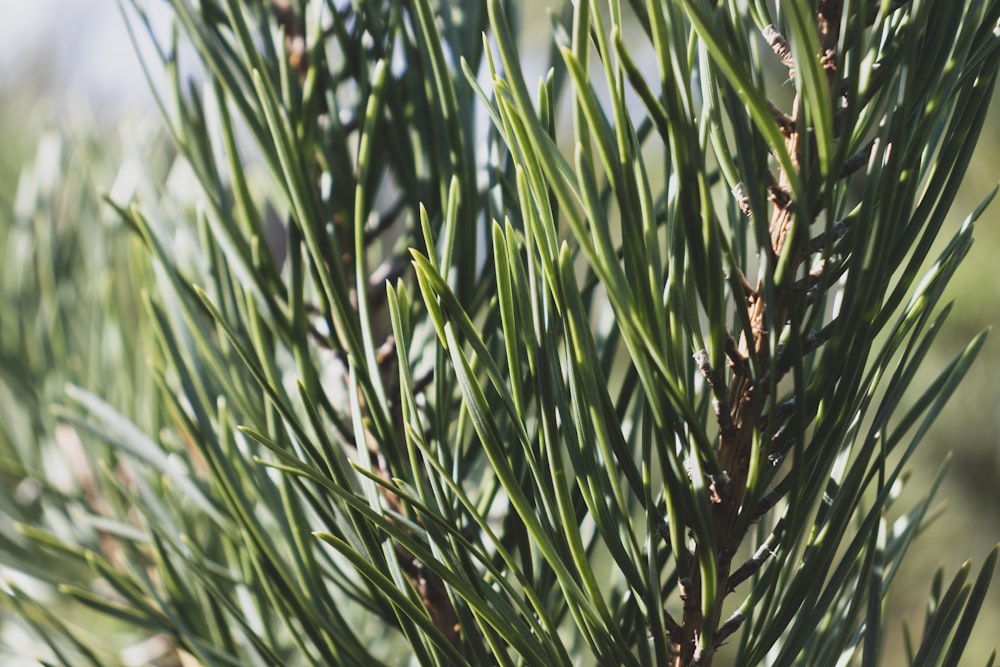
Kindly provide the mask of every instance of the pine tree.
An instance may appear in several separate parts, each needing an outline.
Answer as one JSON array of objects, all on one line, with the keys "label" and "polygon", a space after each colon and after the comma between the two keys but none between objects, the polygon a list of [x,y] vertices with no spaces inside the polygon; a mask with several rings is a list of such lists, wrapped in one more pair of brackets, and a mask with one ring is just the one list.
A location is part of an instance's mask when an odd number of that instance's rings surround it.
[{"label": "pine tree", "polygon": [[[551,47],[534,48],[517,2],[170,0],[175,30],[160,42],[140,0],[124,9],[137,43],[157,44],[149,78],[168,77],[156,95],[171,144],[150,149],[131,192],[108,195],[126,253],[103,264],[125,282],[122,311],[109,314],[132,355],[121,371],[142,394],[122,397],[96,379],[67,388],[54,447],[83,452],[67,492],[22,447],[10,474],[47,490],[32,512],[19,508],[21,543],[8,562],[114,624],[85,628],[61,618],[50,600],[10,583],[7,596],[47,645],[51,664],[124,664],[142,638],[158,664],[253,665],[880,665],[889,586],[933,504],[936,483],[912,507],[897,506],[909,459],[983,344],[980,334],[925,386],[913,380],[949,311],[941,294],[971,245],[974,225],[992,193],[945,245],[935,244],[977,141],[1000,68],[1000,2],[995,0],[577,1],[551,13]],[[922,633],[906,641],[907,665],[959,664],[1000,553],[994,548],[976,578],[967,565],[946,585],[938,573]],[[192,174],[193,194],[164,175]],[[545,73],[536,84],[524,75],[540,61]]]}]

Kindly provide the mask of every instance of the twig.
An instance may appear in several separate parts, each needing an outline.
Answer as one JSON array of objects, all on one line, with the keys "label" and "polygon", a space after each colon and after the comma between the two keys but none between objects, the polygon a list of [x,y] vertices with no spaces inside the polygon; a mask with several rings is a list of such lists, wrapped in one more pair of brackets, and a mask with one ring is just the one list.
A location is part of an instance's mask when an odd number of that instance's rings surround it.
[{"label": "twig", "polygon": [[669,523],[665,520],[661,520],[655,524],[654,529],[657,534],[663,539],[668,547],[671,547],[672,542],[669,530]]},{"label": "twig", "polygon": [[768,24],[761,31],[763,37],[774,52],[790,71],[790,75],[794,76],[794,60],[792,52],[787,41],[783,36],[772,24]]},{"label": "twig", "polygon": [[771,201],[777,208],[790,213],[794,208],[792,199],[788,192],[769,171],[768,176],[769,180],[768,185]]},{"label": "twig", "polygon": [[749,377],[751,371],[748,359],[741,353],[735,340],[732,336],[728,336],[726,342],[725,352],[735,374],[745,377]]},{"label": "twig", "polygon": [[786,491],[779,488],[774,488],[763,496],[758,503],[756,510],[756,514],[755,518],[758,519],[775,507],[779,501],[786,495]]},{"label": "twig", "polygon": [[664,624],[666,627],[668,636],[672,639],[678,638],[682,635],[683,631],[680,625],[669,613],[664,610],[663,614],[664,620]]},{"label": "twig", "polygon": [[786,137],[795,132],[796,126],[796,122],[794,118],[784,112],[778,107],[772,101],[768,100],[768,106],[773,118],[775,119],[781,131]]},{"label": "twig", "polygon": [[792,398],[776,406],[772,412],[761,416],[761,428],[765,430],[771,425],[772,420],[776,423],[780,423],[791,417],[795,413],[796,407],[796,400]]},{"label": "twig", "polygon": [[750,206],[750,201],[743,182],[740,182],[732,188],[732,193],[735,198],[740,209],[747,217],[752,219],[752,210]]},{"label": "twig", "polygon": [[737,432],[732,420],[728,400],[725,393],[725,383],[711,367],[706,350],[698,350],[693,356],[698,367],[713,393],[713,406],[720,429],[724,435],[731,435]]},{"label": "twig", "polygon": [[840,172],[839,177],[845,179],[866,165],[869,161],[872,149],[874,145],[874,140],[871,140],[860,150],[845,160]]},{"label": "twig", "polygon": [[753,555],[731,574],[728,583],[727,594],[732,592],[742,583],[758,572],[760,568],[773,554],[771,547],[771,539],[762,544]]},{"label": "twig", "polygon": [[811,239],[809,243],[809,251],[815,253],[821,251],[831,244],[842,238],[846,235],[848,228],[846,224],[842,221],[838,221],[831,226],[829,232],[824,232]]},{"label": "twig", "polygon": [[[832,332],[832,328],[828,326],[821,331],[807,336],[802,340],[801,347],[801,355],[804,356],[816,350],[828,341]],[[794,363],[794,355],[790,352],[786,346],[780,345],[777,351],[777,361],[775,365],[776,376],[779,381],[792,367]],[[758,380],[758,384],[763,385],[768,384],[770,380],[769,374],[773,371],[770,369]]]},{"label": "twig", "polygon": [[718,628],[713,646],[716,651],[722,646],[723,642],[736,632],[745,620],[745,615],[740,611],[736,611]]}]

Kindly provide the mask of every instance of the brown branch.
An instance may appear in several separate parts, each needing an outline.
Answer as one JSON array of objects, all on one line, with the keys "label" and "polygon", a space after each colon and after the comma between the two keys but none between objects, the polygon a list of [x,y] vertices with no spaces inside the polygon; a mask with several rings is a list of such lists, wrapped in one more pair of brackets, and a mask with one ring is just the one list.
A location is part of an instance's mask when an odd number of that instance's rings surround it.
[{"label": "brown branch", "polygon": [[796,119],[785,113],[770,100],[768,100],[768,107],[772,116],[778,125],[781,132],[786,137],[792,134],[796,129]]},{"label": "brown branch", "polygon": [[[789,212],[794,209],[794,205],[787,184],[784,185],[769,172],[767,173],[768,181],[768,188],[771,200],[775,207]],[[772,230],[774,227],[774,223],[772,219]]]},{"label": "brown branch", "polygon": [[735,428],[732,422],[728,403],[724,388],[724,382],[719,374],[711,368],[706,350],[700,350],[693,355],[696,363],[706,382],[713,391],[713,407],[721,431],[725,433],[732,433]]},{"label": "brown branch", "polygon": [[762,35],[775,54],[789,70],[791,76],[794,76],[794,58],[790,47],[787,41],[784,37],[772,24],[769,24],[760,31]]},{"label": "brown branch", "polygon": [[676,637],[680,637],[682,633],[682,629],[680,625],[671,615],[664,610],[663,614],[664,618],[664,624],[666,628],[668,636],[672,638]]},{"label": "brown branch", "polygon": [[[680,582],[680,596],[683,602],[682,634],[675,644],[673,667],[710,667],[717,647],[740,626],[742,618],[738,615],[722,623],[721,615],[724,599],[736,586],[756,572],[769,555],[769,550],[760,551],[733,572],[731,559],[743,537],[735,532],[746,492],[754,434],[761,428],[763,416],[759,413],[766,401],[769,384],[756,381],[746,360],[754,356],[758,378],[766,378],[771,369],[770,346],[771,336],[779,337],[788,320],[789,309],[802,302],[803,291],[822,276],[810,276],[788,289],[781,290],[771,303],[763,297],[762,288],[765,278],[762,274],[752,294],[745,294],[745,302],[750,329],[726,352],[732,363],[732,374],[725,401],[718,401],[717,405],[728,407],[728,419],[719,418],[720,428],[717,450],[719,468],[728,478],[724,495],[710,489],[713,544],[726,546],[721,552],[706,552],[701,544],[695,548],[689,577]],[[765,175],[773,206],[770,224],[770,247],[766,249],[772,257],[782,256],[795,218],[795,204],[790,195],[789,174],[782,171],[777,179],[769,173]],[[816,19],[823,49],[822,64],[831,88],[835,87],[837,63],[835,50],[842,0],[821,0]],[[798,128],[800,97],[795,98],[792,114],[786,115],[772,104],[772,114],[785,136],[785,147],[793,162],[793,168],[811,173],[816,167],[814,150],[809,164],[799,164],[800,140],[809,140]],[[713,618],[704,617],[699,596],[701,588],[699,561],[704,558],[715,558],[718,597],[714,602]],[[761,30],[770,47],[794,75],[792,53],[787,41],[772,25]],[[798,263],[808,260],[810,245],[792,249]],[[699,366],[712,386],[716,382],[705,359]],[[733,191],[744,210],[745,187]],[[767,262],[762,270],[771,270],[772,262]],[[778,331],[769,331],[769,323],[773,323]],[[830,238],[823,237],[823,248]]]},{"label": "brown branch", "polygon": [[[729,336],[726,341],[726,345],[725,352],[732,368],[734,373],[745,375],[749,375],[751,371],[748,359],[739,349],[739,347],[733,338]],[[755,290],[746,294],[748,302],[759,298]]]}]

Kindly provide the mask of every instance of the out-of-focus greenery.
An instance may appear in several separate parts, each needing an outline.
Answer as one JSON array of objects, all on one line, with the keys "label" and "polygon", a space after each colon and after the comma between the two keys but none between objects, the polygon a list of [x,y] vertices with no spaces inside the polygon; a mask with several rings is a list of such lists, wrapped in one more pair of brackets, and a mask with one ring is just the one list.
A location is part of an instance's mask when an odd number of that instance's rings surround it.
[{"label": "out-of-focus greenery", "polygon": [[119,127],[99,125],[85,106],[71,106],[69,113],[41,93],[32,95],[29,84],[0,92],[6,113],[0,120],[0,139],[6,147],[0,167],[0,414],[0,541],[5,589],[25,588],[46,603],[36,608],[12,607],[8,596],[1,615],[0,660],[6,665],[35,643],[24,638],[22,624],[11,624],[12,613],[43,628],[63,620],[101,635],[115,631],[115,624],[92,614],[39,588],[36,581],[60,571],[69,579],[83,575],[80,564],[43,550],[16,529],[17,522],[31,525],[60,520],[51,508],[65,510],[63,527],[84,545],[97,546],[101,538],[91,512],[95,500],[95,478],[116,466],[106,450],[85,447],[74,430],[60,423],[55,407],[66,402],[66,386],[88,387],[151,433],[161,428],[162,411],[149,368],[148,319],[141,310],[140,295],[151,275],[139,243],[101,199],[101,193],[117,187],[129,194],[136,188],[158,188],[160,184],[134,182],[136,158],[147,164],[142,173],[165,175],[173,153],[156,123],[129,121]]},{"label": "out-of-focus greenery", "polygon": [[[986,212],[975,234],[976,240],[968,256],[949,287],[945,297],[954,301],[954,309],[928,365],[942,362],[978,331],[991,330],[979,357],[936,424],[925,447],[918,453],[912,468],[915,489],[930,482],[941,461],[950,456],[949,471],[942,484],[940,495],[943,511],[928,528],[902,568],[902,581],[888,610],[891,617],[919,623],[924,595],[929,583],[926,575],[937,567],[956,568],[972,554],[984,552],[1000,538],[1000,434],[1000,263],[996,259],[1000,249],[1000,209],[995,202]],[[960,224],[963,213],[975,207],[984,192],[995,186],[1000,176],[1000,104],[994,99],[989,117],[967,175],[948,221],[952,230]],[[986,657],[996,644],[995,628],[1000,627],[1000,591],[992,590],[988,597],[970,655]]]},{"label": "out-of-focus greenery", "polygon": [[[183,103],[169,109],[180,150],[152,124],[127,122],[116,128],[98,127],[70,113],[61,117],[19,109],[3,120],[0,133],[12,148],[0,161],[0,244],[3,251],[0,321],[0,476],[6,488],[0,499],[0,547],[8,596],[3,611],[3,641],[15,645],[25,624],[49,642],[49,661],[66,664],[116,664],[129,661],[184,660],[195,654],[203,663],[234,664],[229,656],[252,654],[262,664],[320,662],[336,654],[344,665],[363,655],[397,663],[400,650],[411,650],[428,663],[434,658],[444,665],[454,653],[440,640],[441,626],[435,618],[422,627],[409,626],[420,614],[420,596],[407,595],[407,573],[398,544],[414,550],[425,543],[412,537],[428,532],[427,562],[436,556],[434,572],[471,572],[472,582],[447,580],[465,628],[478,624],[483,628],[479,643],[466,639],[464,650],[483,659],[489,649],[532,651],[531,644],[516,644],[505,633],[513,616],[487,616],[492,607],[462,601],[482,573],[468,562],[452,563],[444,542],[472,552],[475,545],[463,543],[473,526],[464,524],[462,532],[432,525],[449,511],[467,519],[477,513],[456,503],[456,490],[445,485],[449,470],[436,470],[427,478],[421,477],[417,460],[442,465],[448,459],[434,460],[430,449],[410,450],[409,471],[400,459],[393,462],[394,481],[383,480],[427,526],[415,520],[398,530],[401,518],[390,512],[393,522],[365,512],[391,502],[370,479],[358,476],[356,493],[328,506],[318,489],[334,494],[329,481],[310,466],[322,461],[331,467],[320,472],[336,479],[338,457],[349,457],[357,468],[365,468],[364,447],[345,455],[311,451],[308,446],[326,447],[353,438],[402,426],[388,421],[392,400],[386,400],[375,356],[379,343],[363,325],[355,348],[328,350],[323,337],[337,338],[334,349],[350,338],[348,321],[338,320],[348,306],[323,301],[345,286],[325,284],[338,270],[316,261],[309,225],[308,177],[287,162],[312,130],[307,112],[288,102],[296,97],[295,71],[272,63],[262,78],[225,79],[249,73],[261,56],[247,50],[216,63],[215,77],[204,89],[187,91]],[[458,384],[432,378],[430,402],[418,404],[405,388],[426,380],[402,377],[402,392],[394,397],[407,402],[407,442],[418,443],[423,436],[414,426],[422,424],[444,444],[444,432],[456,438],[455,478],[501,465],[461,450],[485,435],[466,422],[475,421],[476,388],[485,383],[487,349],[461,347],[459,335],[474,340],[474,329],[443,322],[465,308],[482,331],[498,330],[498,319],[527,306],[529,290],[500,312],[495,302],[505,296],[473,282],[475,253],[459,243],[456,256],[455,236],[470,233],[455,223],[470,194],[485,198],[467,173],[445,178],[457,159],[475,160],[470,149],[464,156],[442,150],[420,165],[428,172],[404,175],[390,171],[406,161],[397,154],[373,160],[371,169],[414,179],[399,185],[409,198],[399,203],[405,220],[396,231],[421,254],[419,290],[414,282],[396,284],[388,302],[394,306],[392,331],[410,333],[411,372],[436,368],[436,376],[458,373]],[[999,472],[997,437],[1000,385],[993,372],[1000,360],[1000,341],[990,339],[927,441],[908,466],[913,478],[897,504],[907,508],[921,501],[947,451],[954,451],[952,466],[937,497],[948,497],[949,507],[918,540],[902,570],[909,576],[895,582],[885,621],[886,645],[899,647],[902,641],[896,634],[905,613],[916,641],[920,635],[930,583],[928,575],[940,560],[949,577],[967,557],[981,558],[1000,538],[1000,491],[992,481]],[[979,240],[948,290],[958,304],[926,361],[927,383],[990,321],[1000,300],[1000,281],[990,248],[1000,247],[1000,229],[991,223],[997,213],[989,208],[976,230]],[[532,188],[550,184],[538,174],[515,174],[503,160],[520,159],[529,164],[532,149],[522,146],[516,158],[508,155],[498,133],[490,136],[491,167],[508,170],[497,186],[509,188],[499,199],[505,206],[476,204],[478,212],[498,218],[505,212],[514,217],[514,226],[496,230],[486,243],[492,250],[505,249],[514,271],[513,289],[528,289],[517,273],[521,247],[518,234],[540,223],[534,213],[517,209]],[[341,104],[355,116],[334,119],[349,127],[332,130],[334,140],[351,139],[339,147],[355,156],[365,148],[358,134],[364,123],[383,123],[395,113],[414,109],[371,83],[375,72],[348,71],[345,66],[341,81],[357,81],[361,90],[326,97],[324,105]],[[1000,173],[996,155],[982,149],[1000,140],[1000,124],[995,123],[983,132],[980,151],[942,236],[950,240],[962,220],[994,185],[993,175]],[[341,205],[334,196],[322,199],[323,210],[353,221],[339,241],[352,248],[359,241],[353,231],[374,224],[370,216],[391,206],[366,188],[374,185],[353,173],[363,204]],[[341,558],[381,549],[387,571],[370,570],[361,561],[352,564],[367,577],[368,585],[342,560],[315,555],[305,535],[289,530],[279,512],[294,514],[292,521],[326,533],[321,536],[338,549]],[[545,569],[552,561],[528,557],[525,526],[512,521],[505,545],[525,549],[519,561],[527,573],[518,585],[551,593],[559,577]],[[248,113],[234,93],[240,89],[258,112],[258,126],[242,130],[271,141],[249,158],[242,140],[219,132],[230,120],[196,114]],[[283,268],[280,259],[266,271],[267,253],[276,251],[253,233],[290,216],[289,239],[299,250]],[[290,592],[281,586],[293,586],[316,573],[348,600],[336,612],[346,615],[313,634],[309,624],[327,620],[316,608],[331,613],[325,591]],[[180,16],[190,37],[207,39],[196,46],[202,59],[209,61],[214,49],[209,38],[219,36],[202,30],[227,19],[211,2],[203,15]],[[994,590],[966,655],[980,665],[996,637],[987,628],[996,627],[1000,604]],[[420,23],[421,38],[408,34],[411,58],[425,58],[423,81],[431,81],[446,58],[421,41],[434,32]],[[515,400],[539,400],[538,412],[528,409],[518,413],[529,427],[541,429],[546,397],[541,369],[532,368],[530,376],[540,383],[523,398],[514,388]],[[390,238],[378,249],[367,248],[344,265],[362,278],[366,265],[400,253]],[[450,133],[449,140],[471,136],[471,126],[448,125],[456,120],[434,108],[424,132]],[[342,646],[325,634],[339,622],[351,627],[364,646]],[[283,45],[276,32],[262,31],[274,39],[262,47],[244,34],[233,39],[245,49],[252,43],[274,58]],[[384,532],[334,528],[316,518],[361,522],[359,515]],[[343,155],[321,155],[316,172],[330,176],[339,168],[353,169],[355,165],[337,162]],[[242,491],[249,494],[264,494],[246,517],[239,517],[233,497]],[[576,652],[615,644],[583,633],[567,645]],[[509,133],[528,117],[516,115],[511,98],[498,105]],[[346,385],[331,406],[308,403],[338,381]],[[365,587],[380,581],[383,594],[390,588],[390,579],[377,579],[391,574],[403,594],[384,600]],[[394,145],[399,152],[427,146],[427,139],[399,134]],[[508,503],[494,479],[494,487],[483,494],[478,509],[486,517],[487,502]],[[554,281],[553,267],[531,264],[532,280]],[[477,52],[473,42],[452,34],[452,48],[466,55]],[[141,208],[114,211],[98,197],[104,191],[118,204],[138,202]],[[134,628],[146,628],[169,638],[142,643]],[[905,664],[902,651],[884,651],[880,664]],[[401,629],[390,640],[382,639],[380,623],[398,622]],[[338,44],[360,48],[364,42],[354,34],[337,35]],[[69,581],[61,597],[39,582]],[[555,115],[542,104],[541,118],[554,134]],[[466,89],[458,106],[465,114],[475,98]],[[511,591],[486,588],[498,606]],[[110,614],[98,621],[81,601]],[[378,398],[386,402],[365,413],[360,405]],[[346,543],[375,535],[385,540],[362,545]],[[189,622],[208,609],[204,627],[192,627]],[[503,358],[499,339],[490,342],[490,354]],[[302,125],[292,125],[283,113],[302,114]],[[341,412],[338,401],[355,402],[353,420],[349,410]],[[588,121],[580,108],[575,117],[576,131]],[[486,27],[485,17],[464,17],[478,28]],[[214,448],[230,457],[230,463],[212,459]],[[531,313],[554,315],[554,302]],[[560,628],[568,637],[573,624],[562,616]],[[379,114],[379,102],[392,110],[386,118],[364,114]],[[438,78],[431,98],[449,88]],[[574,619],[579,627],[592,629],[593,619]],[[587,87],[579,79],[575,88],[586,102]],[[369,476],[378,477],[379,466],[367,460]],[[583,515],[584,499],[575,495],[575,511]],[[579,28],[581,24],[562,20],[562,29]],[[291,574],[273,570],[287,560]],[[207,291],[202,295],[189,288],[195,281]],[[496,554],[490,565],[511,565]],[[274,534],[273,554],[263,538]],[[560,356],[550,352],[545,360],[554,365]],[[169,597],[165,600],[151,599],[151,590]],[[538,607],[555,608],[555,601],[546,599]],[[932,259],[945,247],[942,241],[928,257]],[[422,219],[417,200],[430,210]],[[16,529],[15,522],[44,529]],[[591,284],[599,282],[594,273],[584,273]],[[461,365],[463,354],[471,355],[468,368]],[[228,606],[237,600],[247,606],[238,610]],[[241,167],[247,170],[238,178],[230,170]],[[274,27],[262,12],[260,25]],[[456,263],[449,284],[448,261]],[[273,360],[261,355],[266,349],[274,352]],[[33,123],[18,123],[20,117],[33,118]],[[413,89],[413,100],[427,101]],[[454,274],[470,279],[456,284]],[[565,68],[556,68],[560,76],[569,76]],[[377,446],[369,447],[372,457],[379,453]],[[270,463],[270,473],[256,464]],[[344,364],[360,377],[343,371]],[[247,270],[261,271],[252,279]],[[230,107],[219,100],[236,100]],[[364,298],[355,308],[365,309]],[[493,83],[502,87],[500,76]]]}]

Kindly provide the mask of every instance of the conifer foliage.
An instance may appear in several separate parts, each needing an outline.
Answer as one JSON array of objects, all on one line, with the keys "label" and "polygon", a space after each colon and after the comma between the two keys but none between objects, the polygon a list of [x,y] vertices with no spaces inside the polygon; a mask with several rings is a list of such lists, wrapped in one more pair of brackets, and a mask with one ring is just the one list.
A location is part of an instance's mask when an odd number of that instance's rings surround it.
[{"label": "conifer foliage", "polygon": [[31,586],[7,582],[6,596],[56,665],[125,665],[133,655],[160,665],[878,665],[891,650],[913,665],[959,664],[997,562],[996,548],[979,570],[934,579],[924,626],[907,630],[905,647],[883,647],[884,610],[894,577],[932,507],[936,484],[901,507],[907,464],[984,341],[981,334],[942,369],[922,363],[949,311],[941,294],[968,250],[988,197],[949,240],[938,238],[977,141],[1000,68],[1000,2],[909,0],[578,0],[552,9],[545,32],[529,4],[500,0],[169,0],[174,29],[165,37],[146,18],[146,2],[133,0],[122,8],[137,44],[155,44],[149,71],[171,142],[123,166],[137,186],[108,195],[132,269],[119,301],[142,309],[108,313],[139,359],[105,368],[143,393],[125,397],[94,377],[76,376],[51,419],[57,434],[42,447],[83,453],[59,483],[24,448],[11,448],[4,474],[43,489],[26,509],[22,495],[3,498],[19,522],[4,564],[27,574]]}]

